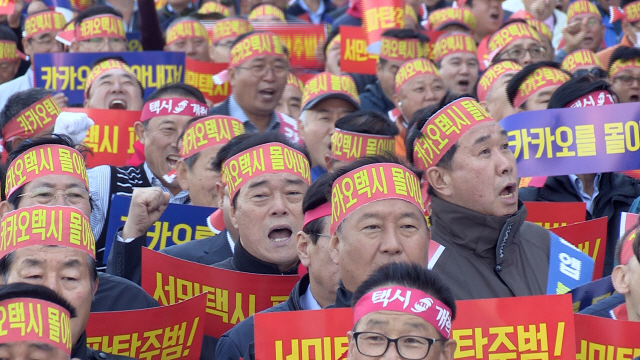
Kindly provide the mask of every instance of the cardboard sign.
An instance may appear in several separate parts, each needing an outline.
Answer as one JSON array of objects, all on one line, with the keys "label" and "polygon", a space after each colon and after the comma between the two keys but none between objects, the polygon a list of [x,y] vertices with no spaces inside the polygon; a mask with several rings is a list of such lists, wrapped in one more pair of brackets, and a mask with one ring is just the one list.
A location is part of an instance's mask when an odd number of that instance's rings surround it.
[{"label": "cardboard sign", "polygon": [[134,131],[134,123],[140,120],[141,111],[112,110],[79,108],[64,108],[63,111],[85,113],[94,121],[94,125],[89,129],[83,143],[91,149],[92,154],[87,154],[86,160],[87,168],[91,168],[101,165],[124,166],[126,162],[134,153],[133,145],[138,138]]},{"label": "cardboard sign", "polygon": [[[213,236],[215,236],[207,224],[207,219],[211,213],[215,210],[214,208],[191,205],[177,204],[170,203],[160,217],[147,232],[147,245],[150,249],[159,250],[163,249],[167,247]],[[131,197],[119,195],[114,195],[110,207],[104,258],[108,258],[117,230],[124,225],[128,214],[131,201]]]},{"label": "cardboard sign", "polygon": [[367,50],[367,42],[364,28],[352,26],[340,26],[341,41],[340,46],[341,51],[340,68],[343,72],[355,73],[372,75],[376,75],[376,66],[378,55],[370,54]]},{"label": "cardboard sign", "polygon": [[605,253],[605,247],[607,239],[607,218],[603,217],[596,219],[550,229],[554,233],[575,246],[594,260],[595,264],[593,276],[594,281],[602,277]]},{"label": "cardboard sign", "polygon": [[[347,333],[353,326],[353,316],[351,308],[341,308],[337,309],[329,309],[285,312],[263,313],[256,314],[254,321],[256,359],[272,359],[276,360],[295,359],[345,359],[348,347]],[[287,324],[287,326],[274,326],[274,324]]]},{"label": "cardboard sign", "polygon": [[219,63],[205,62],[187,58],[185,65],[185,83],[199,89],[207,99],[211,101],[215,104],[224,101],[231,93],[231,87],[228,81],[221,85],[214,84],[213,80],[213,76],[228,68],[228,63]]},{"label": "cardboard sign", "polygon": [[298,276],[252,274],[222,269],[186,261],[143,248],[142,253],[142,287],[162,305],[172,304],[201,293],[207,292],[205,334],[217,338],[241,321],[257,312],[264,310],[287,300],[291,290],[299,279]]},{"label": "cardboard sign", "polygon": [[87,76],[91,70],[89,66],[94,60],[111,55],[121,56],[126,61],[141,83],[145,90],[144,94],[145,98],[158,88],[167,84],[183,82],[184,76],[185,52],[167,52],[153,51],[151,52],[95,53],[40,53],[34,55],[35,81],[37,87],[50,89],[56,92],[62,91],[69,99],[68,104],[82,104],[84,100],[84,89]]},{"label": "cardboard sign", "polygon": [[396,28],[404,29],[405,15],[405,8],[404,1],[400,0],[370,0],[360,2],[360,6],[363,14],[362,19],[362,24],[367,36],[368,51],[372,53],[380,54],[381,40],[382,35],[386,30]]},{"label": "cardboard sign", "polygon": [[575,314],[576,359],[581,360],[628,359],[630,360],[640,356],[640,343],[638,340],[638,334],[640,334],[640,322],[635,322],[620,320],[615,320],[587,315]]},{"label": "cardboard sign", "polygon": [[284,25],[269,23],[254,23],[254,29],[260,31],[266,31],[274,33],[280,38],[289,51],[289,59],[291,67],[295,69],[320,70],[324,70],[324,61],[317,56],[321,53],[326,40],[326,29],[325,25],[318,25],[299,23],[291,23]]},{"label": "cardboard sign", "polygon": [[178,359],[197,360],[200,356],[205,317],[206,294],[191,298],[174,305],[131,311],[124,311],[91,313],[86,327],[87,345],[91,348],[115,355],[120,355],[138,359],[158,360],[163,359]]},{"label": "cardboard sign", "polygon": [[527,210],[527,214],[526,221],[528,221],[539,225],[547,229],[568,225],[584,221],[586,217],[586,204],[582,202],[529,202],[525,201],[524,204]]},{"label": "cardboard sign", "polygon": [[517,162],[519,177],[552,176],[575,174],[600,173],[640,169],[640,157],[637,152],[640,148],[640,104],[636,103],[621,104],[575,108],[552,109],[539,111],[531,111],[514,114],[500,121],[500,125],[508,132],[509,143]]},{"label": "cardboard sign", "polygon": [[639,214],[624,212],[622,212],[621,215],[620,226],[619,237],[622,238],[625,234],[626,232],[630,230],[636,225],[637,225],[638,221]]},{"label": "cardboard sign", "polygon": [[580,286],[570,291],[573,303],[573,311],[576,312],[580,311],[613,294],[615,290],[612,283],[611,276],[607,276]]}]

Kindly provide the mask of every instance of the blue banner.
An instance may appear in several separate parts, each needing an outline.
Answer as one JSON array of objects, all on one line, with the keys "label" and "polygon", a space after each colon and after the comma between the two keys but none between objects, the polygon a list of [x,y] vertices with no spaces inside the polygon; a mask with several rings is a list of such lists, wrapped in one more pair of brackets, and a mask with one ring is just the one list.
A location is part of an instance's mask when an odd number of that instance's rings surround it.
[{"label": "blue banner", "polygon": [[[160,250],[166,247],[184,243],[194,240],[210,237],[215,235],[210,229],[207,224],[207,219],[216,208],[203,207],[190,205],[174,204],[169,204],[162,215],[149,229],[147,233],[147,246],[152,249],[156,250]],[[109,211],[109,221],[107,225],[107,234],[104,257],[105,261],[108,257],[116,234],[119,228],[123,226],[127,218],[131,201],[130,197],[118,195],[114,195],[111,204]]]},{"label": "blue banner", "polygon": [[140,52],[143,51],[142,45],[141,42],[141,36],[140,32],[127,32],[126,34],[128,51],[136,52]]},{"label": "blue banner", "polygon": [[155,89],[169,83],[184,82],[185,53],[179,52],[166,52],[154,51],[152,52],[94,53],[42,53],[34,55],[34,62],[36,87],[51,89],[57,92],[64,92],[69,99],[69,105],[84,104],[84,87],[87,76],[90,71],[90,65],[94,60],[111,55],[118,55],[125,59],[145,89],[145,97],[152,93]]},{"label": "blue banner", "polygon": [[611,276],[608,276],[580,286],[572,290],[571,291],[574,312],[580,311],[613,294],[615,290],[612,283]]},{"label": "blue banner", "polygon": [[549,269],[547,284],[547,294],[564,294],[577,287],[592,281],[594,265],[594,261],[589,255],[585,254],[569,243],[550,231],[550,238]]},{"label": "blue banner", "polygon": [[640,169],[640,103],[626,103],[593,107],[572,108],[522,112],[510,116],[500,121],[500,125],[508,132],[509,144],[516,158],[519,177],[551,176],[577,174],[611,172]]}]

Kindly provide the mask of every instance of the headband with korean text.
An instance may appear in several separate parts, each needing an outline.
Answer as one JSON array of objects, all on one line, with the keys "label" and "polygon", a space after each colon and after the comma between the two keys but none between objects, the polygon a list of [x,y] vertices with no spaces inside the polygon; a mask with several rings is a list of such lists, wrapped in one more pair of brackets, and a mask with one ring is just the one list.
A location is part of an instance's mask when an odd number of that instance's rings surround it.
[{"label": "headband with korean text", "polygon": [[251,21],[263,16],[273,16],[284,22],[286,22],[285,14],[282,10],[272,5],[267,4],[258,6],[252,10],[249,14],[247,20]]},{"label": "headband with korean text", "polygon": [[439,161],[456,142],[469,130],[475,126],[487,122],[495,121],[475,100],[469,97],[463,97],[452,102],[437,112],[429,118],[421,130],[422,135],[415,140],[414,147],[414,153],[413,157],[415,166],[423,171],[437,165]]},{"label": "headband with korean text", "polygon": [[327,44],[325,55],[337,44],[339,49],[340,47],[341,39],[341,35],[339,34],[335,36],[334,36],[328,45]]},{"label": "headband with korean text", "polygon": [[87,76],[84,92],[85,99],[90,88],[93,82],[100,76],[106,72],[112,70],[123,70],[131,75],[135,78],[137,78],[136,75],[127,64],[118,60],[114,59],[109,59],[104,61],[103,61],[93,67]]},{"label": "headband with korean text", "polygon": [[204,26],[199,21],[195,20],[184,20],[186,21],[181,21],[173,26],[167,30],[166,35],[166,45],[170,45],[176,41],[184,39],[197,38],[202,38],[209,41],[209,37],[207,32]]},{"label": "headband with korean text", "polygon": [[564,108],[570,108],[587,107],[608,105],[615,104],[616,102],[613,97],[608,91],[602,90],[598,90],[582,96],[569,104]]},{"label": "headband with korean text", "polygon": [[366,134],[347,131],[336,128],[331,138],[331,157],[335,160],[348,162],[352,162],[363,157],[378,155],[395,155],[395,136],[389,136]]},{"label": "headband with korean text", "polygon": [[315,208],[304,213],[304,219],[303,228],[307,226],[311,222],[320,218],[331,215],[331,204],[327,202]]},{"label": "headband with korean text", "polygon": [[201,6],[201,8],[196,12],[199,14],[213,14],[217,13],[220,14],[225,17],[229,17],[230,13],[229,8],[215,1],[209,1]]},{"label": "headband with korean text", "polygon": [[3,143],[7,143],[18,137],[26,139],[39,134],[45,130],[53,127],[58,116],[61,110],[50,94],[44,98],[39,100],[12,118],[2,129],[1,133]]},{"label": "headband with korean text", "polygon": [[467,53],[477,56],[477,49],[475,41],[471,35],[463,33],[454,33],[452,34],[446,35],[439,38],[436,43],[433,52],[433,60],[436,64],[446,56],[458,53]]},{"label": "headband with korean text", "polygon": [[25,34],[25,38],[29,39],[38,34],[49,32],[57,32],[63,29],[67,22],[63,14],[55,11],[46,11],[27,16],[24,24]]},{"label": "headband with korean text", "polygon": [[307,184],[311,185],[310,168],[308,160],[304,154],[282,143],[272,142],[253,147],[242,152],[230,158],[224,163],[222,171],[222,177],[223,181],[228,187],[230,199],[233,199],[240,188],[252,179],[258,176],[266,174],[275,174],[286,173],[299,177]]},{"label": "headband with korean text", "polygon": [[17,48],[16,42],[7,40],[0,40],[0,62],[8,62],[15,61],[21,58],[24,58],[24,54],[21,53]]},{"label": "headband with korean text", "polygon": [[428,30],[440,30],[444,27],[449,25],[458,24],[462,25],[473,31],[475,29],[477,22],[475,15],[468,9],[463,7],[461,8],[446,7],[441,9],[436,10],[430,13],[428,17]]},{"label": "headband with korean text", "polygon": [[66,146],[58,145],[40,145],[32,148],[23,153],[11,162],[7,170],[5,188],[6,198],[9,198],[16,190],[37,178],[50,175],[68,175],[74,177],[82,182],[88,191],[89,189],[85,160],[77,150]]},{"label": "headband with korean text", "polygon": [[304,83],[296,76],[292,73],[289,73],[287,77],[287,85],[290,85],[296,88],[300,91],[303,92],[304,87]]},{"label": "headband with korean text", "polygon": [[505,48],[514,42],[521,39],[533,39],[540,42],[540,37],[536,30],[534,29],[526,23],[520,22],[514,22],[500,29],[490,37],[487,47],[489,54],[489,60],[491,61]]},{"label": "headband with korean text", "polygon": [[544,36],[551,41],[552,41],[553,37],[551,30],[548,25],[541,21],[535,18],[529,18],[525,19],[528,25],[534,28],[538,33],[540,35]]},{"label": "headband with korean text", "polygon": [[213,45],[220,41],[228,39],[235,38],[243,34],[248,32],[253,31],[253,27],[247,20],[239,18],[230,18],[216,21],[211,32],[211,40]]},{"label": "headband with korean text", "polygon": [[363,206],[379,200],[396,199],[403,200],[415,205],[422,213],[423,209],[422,196],[419,179],[412,171],[401,165],[393,163],[376,163],[357,168],[336,179],[332,186],[331,234],[335,233],[339,225],[354,211]]},{"label": "headband with korean text", "polygon": [[597,66],[603,70],[603,66],[593,51],[586,49],[582,49],[573,52],[567,55],[562,62],[561,67],[564,70],[573,73],[578,67],[585,66]]},{"label": "headband with korean text", "polygon": [[229,67],[235,67],[239,66],[245,62],[259,56],[276,56],[284,59],[288,59],[284,52],[281,40],[277,35],[270,33],[254,33],[244,38],[239,42],[234,45],[231,49]]},{"label": "headband with korean text", "polygon": [[635,1],[629,3],[622,8],[610,6],[609,8],[610,22],[612,24],[618,21],[623,20],[628,22],[633,23],[640,20],[640,1]]},{"label": "headband with korean text", "polygon": [[423,319],[433,326],[445,339],[449,339],[451,331],[452,312],[449,308],[436,298],[417,289],[400,286],[390,286],[376,289],[364,295],[356,304],[353,309],[354,324],[368,314],[379,311],[388,311],[399,312],[417,316]]},{"label": "headband with korean text", "polygon": [[634,59],[624,60],[620,59],[613,62],[609,70],[609,78],[613,78],[617,75],[622,71],[631,69],[640,68],[640,58],[632,58]]},{"label": "headband with korean text", "polygon": [[433,75],[440,76],[439,72],[435,65],[429,59],[420,58],[405,63],[399,68],[395,78],[395,94],[410,80],[417,76],[424,75]]},{"label": "headband with korean text", "polygon": [[396,38],[383,36],[381,39],[381,43],[380,58],[393,61],[409,61],[418,58],[428,58],[428,44],[426,43],[422,44],[418,39],[398,39]]},{"label": "headband with korean text", "polygon": [[149,101],[146,102],[143,108],[140,121],[145,121],[155,117],[170,115],[178,115],[194,117],[208,115],[208,107],[204,104],[194,99],[180,98],[162,98]]},{"label": "headband with korean text", "polygon": [[5,315],[1,317],[3,326],[0,329],[0,344],[15,342],[28,342],[43,343],[60,350],[70,357],[72,346],[72,332],[70,320],[70,313],[62,307],[54,303],[39,299],[29,298],[12,298],[0,302],[0,313]]},{"label": "headband with korean text", "polygon": [[101,14],[103,15],[98,15],[85,19],[81,22],[79,27],[75,27],[75,41],[82,41],[97,38],[115,38],[126,39],[124,23],[122,18],[112,14]]},{"label": "headband with korean text", "polygon": [[218,145],[224,145],[237,136],[245,133],[244,124],[239,120],[233,117],[216,115],[200,119],[190,124],[185,131],[182,140],[182,144],[180,156],[185,159],[205,149]]},{"label": "headband with korean text", "polygon": [[40,205],[36,206],[23,208],[9,212],[3,216],[0,225],[0,259],[14,251],[32,246],[61,246],[81,250],[95,259],[95,241],[89,220],[79,209],[69,206],[49,206]]},{"label": "headband with korean text", "polygon": [[575,16],[579,15],[588,14],[593,15],[601,19],[602,17],[599,10],[598,10],[597,6],[589,1],[584,0],[580,0],[571,3],[567,9],[567,20],[570,21]]},{"label": "headband with korean text", "polygon": [[538,91],[551,86],[558,86],[563,84],[571,78],[564,71],[551,67],[544,66],[537,69],[526,78],[519,86],[514,99],[513,104],[514,109],[518,108],[529,98]]},{"label": "headband with korean text", "polygon": [[620,260],[620,265],[627,265],[631,259],[635,256],[633,246],[636,240],[637,234],[639,230],[638,225],[629,232],[626,238],[624,238],[621,251]]},{"label": "headband with korean text", "polygon": [[350,98],[360,105],[360,101],[355,83],[351,77],[347,75],[337,75],[327,72],[322,72],[307,81],[304,86],[302,100],[302,109],[311,101],[325,94],[342,94]]},{"label": "headband with korean text", "polygon": [[522,70],[522,66],[515,62],[509,60],[505,60],[492,65],[484,71],[480,78],[478,82],[477,91],[477,95],[480,102],[486,100],[487,95],[490,89],[494,84],[502,75],[512,73],[514,74]]}]

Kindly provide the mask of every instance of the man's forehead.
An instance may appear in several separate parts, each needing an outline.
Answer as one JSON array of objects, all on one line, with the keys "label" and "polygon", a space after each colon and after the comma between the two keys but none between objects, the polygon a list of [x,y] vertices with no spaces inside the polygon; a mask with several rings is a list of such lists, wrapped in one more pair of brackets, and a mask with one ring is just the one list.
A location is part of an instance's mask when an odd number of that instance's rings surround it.
[{"label": "man's forehead", "polygon": [[14,250],[14,263],[18,264],[25,263],[32,263],[36,262],[41,263],[47,263],[58,264],[69,263],[73,261],[77,261],[81,264],[85,264],[87,260],[87,254],[81,250],[63,246],[53,246],[36,245]]},{"label": "man's forehead", "polygon": [[[360,320],[360,325],[358,331],[363,331],[380,329],[393,328],[411,331],[420,330],[430,333],[433,333],[432,337],[437,337],[438,332],[434,327],[425,320],[419,316],[400,312],[383,310],[381,311],[376,311],[368,314]],[[406,333],[405,335],[410,335],[410,333]]]},{"label": "man's forehead", "polygon": [[283,64],[289,63],[287,59],[280,56],[272,55],[260,55],[262,56],[258,56],[251,59],[246,63],[250,64],[263,63],[265,62],[270,63],[285,63]]},{"label": "man's forehead", "polygon": [[462,135],[458,141],[459,145],[473,146],[491,140],[499,139],[503,139],[507,137],[506,131],[495,121],[491,121],[477,125],[468,130],[465,134]]},{"label": "man's forehead", "polygon": [[619,75],[638,76],[636,75],[640,74],[640,67],[632,66],[629,67],[620,71],[618,74]]},{"label": "man's forehead", "polygon": [[350,111],[356,111],[353,105],[347,101],[341,98],[337,97],[332,97],[327,99],[324,99],[317,104],[312,108],[310,110],[318,112],[340,112],[345,110]]},{"label": "man's forehead", "polygon": [[284,173],[277,174],[263,174],[255,177],[248,181],[243,187],[243,189],[248,189],[260,187],[266,187],[275,188],[282,187],[290,185],[299,185],[307,188],[308,186],[301,178],[292,174]]},{"label": "man's forehead", "polygon": [[409,80],[405,85],[409,85],[409,87],[413,86],[422,85],[428,85],[435,82],[440,82],[442,81],[440,77],[434,74],[423,74],[416,76]]},{"label": "man's forehead", "polygon": [[96,81],[100,81],[111,78],[111,79],[116,78],[122,79],[124,78],[132,80],[136,79],[133,75],[126,71],[122,69],[113,69],[105,72],[99,76],[96,80]]},{"label": "man's forehead", "polygon": [[448,55],[444,58],[442,59],[446,62],[455,61],[460,61],[477,60],[477,58],[474,54],[468,53],[453,53],[455,54]]},{"label": "man's forehead", "polygon": [[165,125],[169,125],[182,127],[186,126],[187,122],[193,118],[187,115],[165,115],[161,116],[154,117],[149,121],[157,127]]},{"label": "man's forehead", "polygon": [[85,188],[85,184],[80,180],[75,177],[68,175],[46,175],[37,178],[25,185],[24,189],[27,192],[33,189],[41,187],[45,187],[54,188],[58,187],[63,189],[67,189],[76,187],[81,188]]},{"label": "man's forehead", "polygon": [[381,199],[363,205],[353,211],[345,220],[351,218],[355,220],[360,220],[372,218],[376,218],[386,220],[391,216],[396,219],[406,218],[405,217],[418,219],[423,217],[423,213],[415,205],[403,200],[397,199]]},{"label": "man's forehead", "polygon": [[505,51],[508,50],[518,48],[527,48],[533,45],[534,46],[541,46],[541,44],[536,40],[529,38],[525,38],[527,39],[519,39],[513,42],[510,46],[505,49]]}]

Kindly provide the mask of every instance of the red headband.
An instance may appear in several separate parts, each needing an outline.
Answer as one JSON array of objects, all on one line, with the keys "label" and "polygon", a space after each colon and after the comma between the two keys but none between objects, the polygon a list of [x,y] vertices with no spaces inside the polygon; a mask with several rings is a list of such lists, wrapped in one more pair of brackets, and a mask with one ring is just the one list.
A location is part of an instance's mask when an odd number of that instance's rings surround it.
[{"label": "red headband", "polygon": [[293,86],[302,92],[303,92],[304,87],[304,83],[297,77],[292,73],[289,73],[287,77],[287,85],[289,85]]},{"label": "red headband", "polygon": [[0,259],[12,252],[26,247],[43,245],[48,246],[61,246],[81,250],[95,259],[95,241],[89,220],[78,208],[67,206],[46,206],[40,205],[11,211],[3,216],[0,225],[1,240],[0,245]]},{"label": "red headband", "polygon": [[449,104],[437,112],[429,118],[421,130],[422,136],[418,137],[414,144],[414,162],[417,167],[422,170],[426,170],[436,165],[439,161],[458,140],[469,130],[475,126],[485,122],[495,121],[475,100],[469,97],[463,97]]},{"label": "red headband", "polygon": [[31,298],[12,298],[0,302],[0,313],[4,315],[0,319],[3,325],[0,332],[0,344],[15,342],[32,342],[43,343],[55,347],[70,356],[72,347],[72,334],[70,320],[70,313],[62,307],[56,304],[43,300]]},{"label": "red headband", "polygon": [[457,24],[465,27],[472,31],[476,29],[477,20],[474,14],[468,9],[463,7],[459,8],[446,7],[432,12],[428,17],[428,29],[437,31],[449,25]]},{"label": "red headband", "polygon": [[277,35],[270,33],[254,33],[244,38],[233,46],[230,53],[230,59],[229,67],[236,67],[253,58],[261,56],[276,56],[285,59],[287,58],[284,52],[281,40]]},{"label": "red headband", "polygon": [[302,229],[308,224],[313,221],[323,217],[331,215],[331,203],[324,203],[316,208],[308,211],[304,213],[304,223]]},{"label": "red headband", "polygon": [[527,38],[536,40],[540,43],[540,37],[536,30],[527,24],[520,22],[515,22],[500,29],[490,37],[487,47],[489,54],[489,61],[492,61],[495,56],[499,54],[502,50],[514,42],[520,39],[527,39]]},{"label": "red headband", "polygon": [[433,60],[436,64],[446,56],[457,53],[467,53],[477,56],[477,47],[474,38],[470,35],[463,33],[453,33],[440,37],[437,41],[433,53]]},{"label": "red headband", "polygon": [[55,11],[47,11],[38,13],[28,16],[25,20],[24,29],[25,27],[25,38],[29,39],[34,36],[42,33],[51,32],[57,32],[62,30],[67,22],[63,14]]},{"label": "red headband", "polygon": [[395,137],[389,136],[367,134],[351,132],[339,129],[335,129],[335,131],[332,135],[331,140],[331,154],[332,158],[339,161],[352,162],[366,156],[391,154],[395,156]]},{"label": "red headband", "polygon": [[609,6],[610,23],[612,24],[618,21],[623,20],[632,23],[640,20],[640,1],[637,1],[626,4],[623,9],[617,7]]},{"label": "red headband", "polygon": [[379,311],[388,311],[399,312],[417,316],[423,319],[433,326],[446,339],[450,338],[451,328],[452,314],[449,308],[436,298],[417,289],[400,286],[392,286],[377,289],[366,294],[357,302],[353,309],[354,325],[365,316],[371,313]]},{"label": "red headband", "polygon": [[7,40],[0,40],[0,62],[9,62],[14,61],[20,59],[25,59],[25,55],[17,49],[17,45],[16,42]]},{"label": "red headband", "polygon": [[638,227],[635,227],[628,235],[623,241],[620,258],[621,265],[626,265],[635,255],[633,249],[633,245],[635,241],[637,232],[639,231]]},{"label": "red headband", "polygon": [[304,84],[302,99],[302,109],[308,109],[307,105],[311,104],[315,106],[314,100],[328,94],[340,94],[345,97],[350,99],[355,103],[360,104],[360,101],[355,83],[351,77],[347,75],[337,75],[327,72],[321,72],[310,79]]},{"label": "red headband", "polygon": [[616,103],[614,99],[611,94],[607,91],[603,90],[599,90],[590,93],[581,97],[564,107],[567,108],[589,107],[596,106],[610,105]]},{"label": "red headband", "polygon": [[224,145],[237,136],[245,133],[244,124],[239,120],[229,116],[222,116],[216,115],[197,120],[189,125],[185,131],[182,140],[182,145],[180,153],[181,157],[185,159],[205,149],[218,145]]},{"label": "red headband", "polygon": [[440,76],[439,72],[435,65],[430,60],[421,58],[406,62],[400,66],[396,74],[395,79],[395,93],[397,94],[400,89],[410,80],[417,76],[424,75],[431,75]]},{"label": "red headband", "polygon": [[80,24],[80,26],[75,28],[75,41],[79,41],[88,40],[94,38],[117,38],[126,39],[126,36],[123,19],[122,18],[112,14],[103,14],[101,15],[97,15],[83,20]]},{"label": "red headband", "polygon": [[514,109],[518,108],[530,97],[537,92],[545,88],[553,86],[558,86],[563,84],[571,78],[564,71],[551,67],[544,66],[537,69],[527,77],[519,86],[514,99],[513,104]]},{"label": "red headband", "polygon": [[135,78],[137,78],[136,75],[127,64],[121,61],[114,59],[110,59],[103,61],[93,67],[87,77],[85,85],[84,93],[85,99],[93,82],[100,76],[106,72],[111,70],[118,69],[123,70],[131,75]]},{"label": "red headband", "polygon": [[602,17],[599,10],[598,10],[597,6],[589,1],[584,0],[580,0],[574,2],[570,4],[567,10],[567,20],[570,21],[575,16],[584,14],[588,14],[596,16],[601,19]]},{"label": "red headband", "polygon": [[167,30],[166,35],[166,45],[169,45],[176,41],[183,39],[196,38],[203,38],[209,41],[209,37],[207,32],[204,26],[199,21],[195,20],[184,20],[186,21],[181,21],[173,26]]},{"label": "red headband", "polygon": [[502,61],[492,65],[484,71],[478,83],[477,88],[477,92],[478,100],[482,101],[486,100],[487,95],[490,89],[493,85],[502,75],[512,73],[516,73],[522,70],[522,66],[515,62],[508,60]]},{"label": "red headband", "polygon": [[229,8],[217,2],[213,1],[209,1],[203,5],[202,6],[197,12],[199,14],[213,14],[217,13],[222,15],[225,17],[229,17],[230,13]]},{"label": "red headband", "polygon": [[387,60],[398,61],[409,61],[418,58],[424,58],[428,57],[428,44],[426,43],[422,44],[418,39],[399,39],[391,37],[387,37],[383,36],[381,39],[381,43],[380,58]]},{"label": "red headband", "polygon": [[145,121],[155,117],[170,115],[177,115],[194,117],[207,115],[208,111],[208,107],[204,104],[194,99],[180,98],[162,98],[149,101],[145,104],[141,116],[141,121]]},{"label": "red headband", "polygon": [[619,73],[624,70],[640,68],[640,58],[632,58],[634,59],[624,60],[620,59],[613,62],[609,70],[609,78],[613,78]]},{"label": "red headband", "polygon": [[582,49],[573,52],[567,55],[562,62],[561,67],[564,70],[573,73],[578,67],[583,66],[596,66],[604,70],[604,68],[599,60],[593,51],[586,49]]},{"label": "red headband", "polygon": [[39,134],[45,130],[53,127],[56,119],[61,110],[50,95],[38,101],[27,108],[14,117],[1,129],[2,142],[7,143],[18,137],[26,139]]},{"label": "red headband", "polygon": [[265,16],[272,16],[276,17],[282,21],[286,23],[286,18],[284,12],[280,9],[272,5],[266,4],[257,7],[252,10],[249,14],[247,18],[250,21],[255,20],[260,17]]},{"label": "red headband", "polygon": [[246,19],[233,18],[216,21],[210,34],[211,38],[212,44],[215,44],[220,41],[231,38],[235,38],[243,34],[253,30],[252,26]]}]

